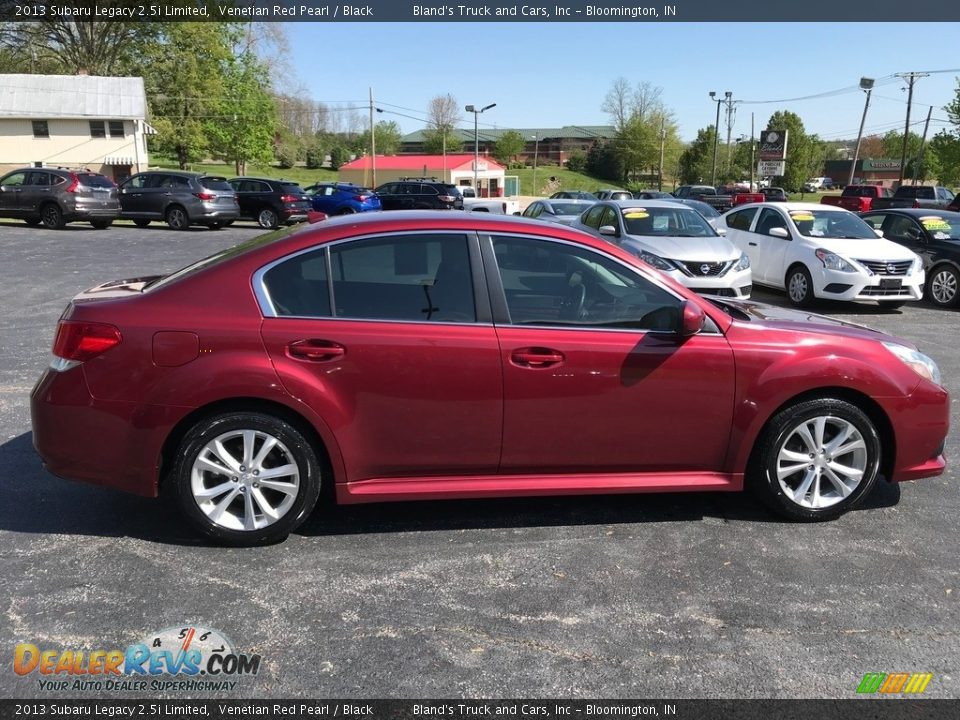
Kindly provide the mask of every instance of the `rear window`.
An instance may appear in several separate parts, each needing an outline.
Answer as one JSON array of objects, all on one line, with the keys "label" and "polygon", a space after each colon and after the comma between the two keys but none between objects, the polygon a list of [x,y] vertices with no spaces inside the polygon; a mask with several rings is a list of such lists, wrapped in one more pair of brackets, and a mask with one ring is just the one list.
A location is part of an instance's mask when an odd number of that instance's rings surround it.
[{"label": "rear window", "polygon": [[302,193],[303,191],[301,187],[298,183],[280,183],[281,191],[287,193]]},{"label": "rear window", "polygon": [[930,199],[934,198],[933,188],[929,187],[915,186],[902,186],[896,190],[895,196],[898,198],[911,198]]},{"label": "rear window", "polygon": [[108,177],[94,173],[77,173],[76,175],[81,184],[87,187],[102,188],[110,188],[115,187],[115,183]]},{"label": "rear window", "polygon": [[212,190],[225,190],[232,191],[233,187],[227,182],[226,178],[208,176],[210,177],[202,177],[198,180],[204,188]]},{"label": "rear window", "polygon": [[443,185],[442,187],[445,193],[446,194],[456,196],[460,196],[462,195],[459,188],[455,185]]}]

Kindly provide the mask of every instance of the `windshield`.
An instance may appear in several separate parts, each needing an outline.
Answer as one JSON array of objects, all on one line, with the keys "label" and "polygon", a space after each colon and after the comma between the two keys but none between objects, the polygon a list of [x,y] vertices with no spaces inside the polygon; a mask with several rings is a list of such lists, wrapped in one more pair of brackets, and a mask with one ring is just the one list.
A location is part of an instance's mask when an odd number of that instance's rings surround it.
[{"label": "windshield", "polygon": [[960,213],[956,213],[954,218],[947,215],[925,216],[918,218],[926,231],[934,238],[940,240],[960,240]]},{"label": "windshield", "polygon": [[580,215],[589,205],[582,203],[562,203],[554,202],[550,204],[555,215]]},{"label": "windshield", "polygon": [[639,206],[622,208],[624,224],[627,234],[641,236],[698,237],[716,237],[713,229],[699,213],[686,207],[652,207]]},{"label": "windshield", "polygon": [[877,235],[872,228],[856,215],[845,211],[814,210],[793,210],[789,212],[790,217],[800,234],[807,237],[845,239],[877,239]]}]

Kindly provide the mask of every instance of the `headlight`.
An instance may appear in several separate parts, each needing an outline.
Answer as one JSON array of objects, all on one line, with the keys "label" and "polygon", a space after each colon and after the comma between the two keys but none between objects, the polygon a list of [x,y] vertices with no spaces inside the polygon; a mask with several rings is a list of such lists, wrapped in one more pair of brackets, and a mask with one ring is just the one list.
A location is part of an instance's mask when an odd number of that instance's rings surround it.
[{"label": "headlight", "polygon": [[857,269],[850,263],[840,256],[834,253],[824,249],[817,249],[814,254],[820,259],[826,269],[847,272],[857,272]]},{"label": "headlight", "polygon": [[931,358],[920,352],[899,344],[883,342],[883,345],[903,362],[916,372],[920,376],[938,385],[941,385],[941,374],[939,368]]},{"label": "headlight", "polygon": [[639,255],[640,259],[658,269],[665,271],[671,271],[675,269],[673,265],[666,260],[654,254],[646,252],[641,252]]},{"label": "headlight", "polygon": [[914,259],[913,264],[911,267],[910,274],[915,274],[920,272],[923,268],[922,260],[919,256]]},{"label": "headlight", "polygon": [[750,262],[749,258],[746,253],[743,253],[733,268],[736,271],[741,271],[750,268]]}]

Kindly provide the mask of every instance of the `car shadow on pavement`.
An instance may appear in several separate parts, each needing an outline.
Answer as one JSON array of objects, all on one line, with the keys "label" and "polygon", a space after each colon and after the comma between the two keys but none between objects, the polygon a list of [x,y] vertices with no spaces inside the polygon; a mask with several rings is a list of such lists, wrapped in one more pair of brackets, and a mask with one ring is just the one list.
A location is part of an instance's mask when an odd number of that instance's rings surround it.
[{"label": "car shadow on pavement", "polygon": [[[346,506],[332,506],[325,492],[318,508],[294,534],[308,536],[323,536],[428,531],[677,522],[746,522],[787,523],[770,513],[745,493],[679,493],[550,497],[449,501],[424,501]],[[136,538],[161,544],[203,546],[212,544],[186,524],[169,493],[158,499],[144,498],[94,486],[58,479],[44,470],[32,446],[32,433],[25,433],[0,444],[0,531],[40,534]],[[857,511],[895,506],[900,500],[899,485],[881,482]]]}]

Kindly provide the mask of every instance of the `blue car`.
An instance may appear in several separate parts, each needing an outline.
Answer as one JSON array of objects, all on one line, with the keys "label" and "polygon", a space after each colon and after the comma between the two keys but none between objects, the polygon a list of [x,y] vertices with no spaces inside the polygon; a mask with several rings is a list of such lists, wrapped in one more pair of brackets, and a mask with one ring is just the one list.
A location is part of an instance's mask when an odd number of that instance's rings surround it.
[{"label": "blue car", "polygon": [[304,189],[311,201],[313,210],[319,211],[331,216],[381,210],[381,203],[379,197],[372,190],[349,183],[331,182],[312,185]]}]

